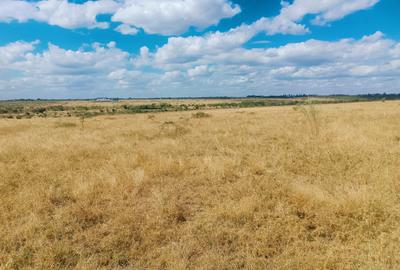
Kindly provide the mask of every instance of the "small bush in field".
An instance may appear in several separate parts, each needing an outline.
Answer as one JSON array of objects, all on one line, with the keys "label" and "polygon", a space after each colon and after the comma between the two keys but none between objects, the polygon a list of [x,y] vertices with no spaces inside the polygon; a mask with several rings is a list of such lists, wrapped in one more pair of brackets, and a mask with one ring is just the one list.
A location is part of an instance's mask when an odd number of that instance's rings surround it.
[{"label": "small bush in field", "polygon": [[195,113],[191,116],[194,118],[206,118],[211,117],[211,115],[204,112],[199,112]]},{"label": "small bush in field", "polygon": [[170,121],[166,121],[168,122],[164,122],[160,127],[160,135],[167,137],[173,137],[171,138],[182,136],[188,133],[189,133],[189,129],[186,128],[179,125],[174,122]]},{"label": "small bush in field", "polygon": [[72,128],[77,126],[77,124],[76,123],[66,122],[58,122],[60,123],[56,123],[56,127],[59,128]]},{"label": "small bush in field", "polygon": [[38,108],[34,108],[32,111],[32,112],[37,114],[41,114],[45,112],[46,112],[47,109],[42,107],[36,107]]}]

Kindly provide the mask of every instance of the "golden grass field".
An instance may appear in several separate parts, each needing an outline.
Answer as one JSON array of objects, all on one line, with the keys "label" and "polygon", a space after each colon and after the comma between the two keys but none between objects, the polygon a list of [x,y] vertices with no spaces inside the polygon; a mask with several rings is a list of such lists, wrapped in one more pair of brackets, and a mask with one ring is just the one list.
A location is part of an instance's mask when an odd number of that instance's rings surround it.
[{"label": "golden grass field", "polygon": [[243,109],[209,110],[206,115],[197,115],[193,112],[181,112],[103,116],[85,119],[83,123],[77,118],[0,119],[0,269],[311,269],[400,269],[400,102],[394,101],[294,107],[290,106]]}]

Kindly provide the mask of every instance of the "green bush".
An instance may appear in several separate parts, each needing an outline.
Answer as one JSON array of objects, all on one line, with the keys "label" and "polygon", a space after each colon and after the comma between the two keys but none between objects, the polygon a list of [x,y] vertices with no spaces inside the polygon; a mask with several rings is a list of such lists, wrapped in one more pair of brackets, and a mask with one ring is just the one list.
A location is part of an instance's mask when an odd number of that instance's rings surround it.
[{"label": "green bush", "polygon": [[38,114],[46,112],[47,109],[43,107],[37,107],[33,109],[32,112]]},{"label": "green bush", "polygon": [[77,124],[76,123],[66,122],[58,122],[60,123],[56,123],[55,126],[58,128],[70,128],[77,127]]},{"label": "green bush", "polygon": [[47,110],[50,111],[64,111],[67,109],[63,106],[61,105],[57,105],[55,106],[51,106],[47,107]]},{"label": "green bush", "polygon": [[211,117],[211,115],[204,112],[199,112],[192,114],[192,117],[195,118],[206,118]]}]

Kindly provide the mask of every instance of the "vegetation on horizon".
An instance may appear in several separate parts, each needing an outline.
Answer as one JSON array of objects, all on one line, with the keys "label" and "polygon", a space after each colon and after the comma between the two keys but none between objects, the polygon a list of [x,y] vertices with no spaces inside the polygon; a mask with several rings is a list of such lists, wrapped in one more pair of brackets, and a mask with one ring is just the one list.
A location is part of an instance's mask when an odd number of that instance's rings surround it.
[{"label": "vegetation on horizon", "polygon": [[8,101],[0,102],[0,118],[14,118],[19,119],[37,117],[69,117],[74,116],[87,118],[102,115],[148,113],[165,112],[206,110],[215,109],[238,108],[266,107],[271,106],[288,106],[305,105],[310,103],[315,104],[324,104],[354,102],[360,102],[382,100],[391,100],[400,99],[400,95],[392,94],[372,94],[374,95],[350,96],[311,96],[301,95],[269,97],[259,96],[250,96],[244,99],[235,99],[225,98],[230,101],[221,102],[222,98],[216,99],[212,103],[207,99],[199,103],[181,102],[184,100],[179,99],[173,102],[167,99],[158,102],[142,100],[131,104],[128,100],[121,105],[119,99],[110,99],[109,102],[92,102],[86,101],[87,105],[84,102],[79,105],[71,105],[70,102],[62,102],[41,100],[31,101]]}]

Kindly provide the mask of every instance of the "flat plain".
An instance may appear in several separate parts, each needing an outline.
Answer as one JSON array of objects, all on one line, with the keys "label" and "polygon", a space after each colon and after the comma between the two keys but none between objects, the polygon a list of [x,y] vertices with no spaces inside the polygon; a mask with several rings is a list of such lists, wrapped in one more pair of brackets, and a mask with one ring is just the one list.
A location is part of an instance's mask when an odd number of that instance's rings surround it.
[{"label": "flat plain", "polygon": [[378,102],[223,109],[216,110],[104,115],[87,118],[75,116],[0,119],[0,269],[400,269],[400,101]]}]

